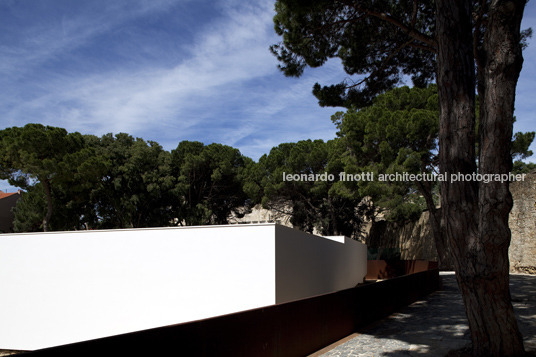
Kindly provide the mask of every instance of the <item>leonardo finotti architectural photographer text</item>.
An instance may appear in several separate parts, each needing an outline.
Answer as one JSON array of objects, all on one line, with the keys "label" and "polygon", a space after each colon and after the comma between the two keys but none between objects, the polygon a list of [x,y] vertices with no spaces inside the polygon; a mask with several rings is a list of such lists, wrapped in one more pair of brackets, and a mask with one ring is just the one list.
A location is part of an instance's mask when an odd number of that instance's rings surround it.
[{"label": "leonardo finotti architectural photographer text", "polygon": [[283,181],[301,181],[305,182],[310,181],[373,181],[375,180],[385,182],[408,181],[450,181],[451,183],[458,182],[476,181],[485,183],[494,182],[503,182],[524,181],[526,174],[483,174],[477,173],[467,174],[457,173],[451,174],[447,172],[440,174],[423,173],[415,174],[406,173],[383,174],[376,174],[373,172],[363,172],[356,174],[351,174],[340,171],[337,175],[325,173],[319,174],[292,174],[283,172]]}]

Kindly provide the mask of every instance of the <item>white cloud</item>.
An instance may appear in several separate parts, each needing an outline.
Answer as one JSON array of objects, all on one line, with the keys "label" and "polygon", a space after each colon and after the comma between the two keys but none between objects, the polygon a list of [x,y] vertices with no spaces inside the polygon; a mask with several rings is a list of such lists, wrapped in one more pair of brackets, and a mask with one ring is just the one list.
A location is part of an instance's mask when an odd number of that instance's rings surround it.
[{"label": "white cloud", "polygon": [[61,56],[70,51],[82,46],[98,35],[111,30],[125,23],[158,11],[164,11],[172,5],[174,1],[164,0],[156,0],[152,1],[140,0],[139,1],[117,2],[104,2],[90,13],[81,12],[72,16],[63,15],[60,19],[52,19],[46,22],[31,23],[27,27],[19,28],[20,32],[16,33],[19,43],[15,46],[0,46],[0,52],[1,60],[0,73],[12,76],[32,69],[57,56]]},{"label": "white cloud", "polygon": [[[225,0],[213,4],[219,17],[212,21],[201,19],[193,38],[184,43],[182,33],[177,33],[177,43],[167,43],[168,38],[122,46],[123,58],[137,57],[141,47],[156,48],[165,58],[158,60],[135,61],[127,66],[122,63],[104,68],[100,71],[53,68],[39,65],[49,58],[64,56],[75,48],[99,51],[107,44],[96,47],[93,39],[135,18],[142,20],[142,11],[115,20],[81,19],[63,24],[67,37],[63,44],[51,49],[41,49],[23,59],[23,65],[28,68],[34,66],[40,69],[39,77],[23,85],[14,80],[15,90],[3,91],[4,101],[0,106],[0,114],[6,126],[21,125],[32,122],[63,127],[68,130],[99,135],[110,132],[124,132],[158,142],[168,149],[174,148],[180,140],[200,140],[206,142],[217,142],[237,147],[245,154],[256,159],[278,143],[311,138],[333,138],[335,130],[329,119],[335,108],[320,109],[310,91],[314,82],[331,83],[341,80],[340,63],[332,62],[319,69],[307,71],[301,79],[287,79],[278,71],[276,58],[269,53],[268,47],[279,40],[273,30],[273,3],[260,1],[256,4],[249,2]],[[48,33],[35,42],[43,43],[55,34]],[[88,60],[78,66],[92,68],[96,65]],[[148,38],[137,34],[131,41],[142,41]],[[160,2],[154,13],[171,2]],[[74,36],[75,28],[80,29],[79,34]],[[93,28],[93,22],[103,24]],[[134,32],[144,32],[141,27]]]},{"label": "white cloud", "polygon": [[[205,30],[198,35],[187,59],[172,68],[165,68],[152,66],[126,70],[115,68],[99,74],[69,73],[55,73],[49,76],[46,81],[33,86],[41,89],[41,94],[28,101],[18,103],[7,114],[7,120],[14,122],[29,115],[39,112],[47,123],[85,132],[88,128],[97,133],[124,131],[129,132],[142,132],[145,126],[173,122],[178,125],[178,129],[185,130],[196,122],[197,118],[189,118],[188,111],[200,111],[216,97],[224,102],[226,87],[235,86],[275,72],[275,60],[268,54],[267,43],[271,43],[271,12],[265,8],[249,7],[245,12],[227,8],[226,17],[215,23],[209,24]],[[104,29],[96,27],[66,41],[70,47]],[[27,57],[27,62],[36,58],[42,59],[61,49],[52,48]]]}]

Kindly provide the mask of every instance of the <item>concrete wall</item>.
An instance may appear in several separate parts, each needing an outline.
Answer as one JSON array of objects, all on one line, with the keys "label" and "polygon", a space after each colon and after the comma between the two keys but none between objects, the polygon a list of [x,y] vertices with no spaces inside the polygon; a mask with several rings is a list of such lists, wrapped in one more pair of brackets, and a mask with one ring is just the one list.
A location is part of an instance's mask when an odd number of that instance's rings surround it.
[{"label": "concrete wall", "polygon": [[311,239],[312,235],[290,228],[282,226],[276,226],[276,303],[286,302],[303,298],[305,291],[310,296],[323,294],[356,286],[358,283],[362,283],[366,275],[366,245],[345,237],[324,237],[328,239]]},{"label": "concrete wall", "polygon": [[203,228],[122,230],[28,234],[0,236],[0,348],[33,349],[198,319],[273,304],[275,284],[272,273],[275,269],[273,226],[245,226],[231,229],[225,227]]},{"label": "concrete wall", "polygon": [[[205,318],[250,309],[354,286],[362,278],[360,269],[356,274],[350,271],[358,260],[342,248],[343,244],[271,224],[247,225],[41,233],[0,235],[0,349],[30,350]],[[323,270],[335,269],[353,277],[344,282],[331,283]],[[286,249],[292,249],[294,253],[286,254]],[[285,282],[278,285],[277,277]],[[366,258],[360,262],[366,267]],[[299,281],[295,286],[291,280]]]}]

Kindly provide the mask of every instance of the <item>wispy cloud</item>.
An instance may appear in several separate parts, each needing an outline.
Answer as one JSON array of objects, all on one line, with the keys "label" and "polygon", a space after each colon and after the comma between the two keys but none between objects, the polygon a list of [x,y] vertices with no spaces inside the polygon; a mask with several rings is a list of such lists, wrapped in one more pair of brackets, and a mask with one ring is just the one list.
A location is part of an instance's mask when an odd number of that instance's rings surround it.
[{"label": "wispy cloud", "polygon": [[[173,0],[150,0],[67,2],[71,8],[58,7],[57,1],[22,0],[3,4],[6,12],[18,10],[9,18],[19,19],[0,26],[0,63],[0,96],[0,116],[3,126],[21,126],[29,122],[34,122],[63,127],[69,130],[99,135],[109,132],[125,132],[161,143],[167,149],[172,149],[182,140],[198,140],[206,142],[218,142],[237,147],[245,154],[256,159],[279,143],[312,138],[330,139],[335,136],[335,128],[329,119],[336,108],[320,108],[310,92],[315,81],[324,84],[336,83],[346,77],[339,62],[333,61],[318,69],[308,69],[300,79],[286,78],[277,69],[276,59],[269,53],[268,46],[279,41],[273,30],[273,2],[258,0],[183,1]],[[536,45],[531,43],[525,55],[525,64],[518,90],[516,130],[531,130],[534,111],[531,94],[534,90],[535,68],[530,61]],[[533,26],[535,11],[528,10],[526,26]]]},{"label": "wispy cloud", "polygon": [[[0,46],[0,52],[2,60],[0,66],[0,72],[6,75],[13,76],[23,72],[27,72],[57,56],[64,56],[71,51],[83,46],[100,34],[113,30],[126,22],[134,20],[152,13],[164,11],[174,3],[168,0],[157,0],[153,1],[141,0],[133,0],[126,2],[122,1],[112,2],[96,2],[94,7],[88,8],[82,8],[74,14],[66,12],[60,16],[51,17],[46,21],[32,21],[40,18],[40,9],[47,7],[47,2],[30,1],[21,1],[20,7],[28,9],[28,13],[21,14],[26,17],[29,13],[33,13],[33,17],[24,26],[16,27],[16,46],[9,46],[5,45]],[[8,11],[14,3],[3,5],[8,7],[2,10]],[[3,31],[6,36],[13,34]],[[49,3],[49,8],[53,7],[53,3]]]},{"label": "wispy cloud", "polygon": [[[35,119],[46,124],[64,127],[71,131],[99,134],[110,132],[126,132],[159,142],[169,149],[177,145],[180,140],[190,139],[236,145],[246,154],[257,158],[271,148],[265,145],[307,138],[309,134],[332,136],[335,130],[325,130],[330,126],[329,117],[333,109],[319,111],[310,91],[314,82],[333,75],[334,65],[312,72],[301,79],[286,79],[277,69],[276,59],[268,52],[269,45],[278,41],[273,31],[273,4],[223,1],[216,5],[217,18],[203,24],[190,40],[177,46],[172,43],[160,44],[172,48],[161,61],[142,61],[137,65],[124,66],[120,63],[95,71],[51,69],[44,68],[39,80],[26,85],[27,93],[14,92],[8,95],[11,104],[4,107],[4,120],[11,125],[22,125]],[[37,67],[48,58],[64,56],[74,48],[92,47],[91,39],[102,35],[113,28],[158,9],[153,7],[110,21],[82,19],[67,26],[83,29],[53,49],[43,49],[27,57],[25,67],[30,63]],[[135,56],[141,44],[130,48],[131,53],[123,53],[123,57]],[[327,112],[320,124],[316,122],[319,112]],[[92,66],[90,58],[78,67]],[[169,1],[161,4],[169,7]],[[93,20],[101,26],[93,26]],[[47,38],[55,36],[48,33]]]},{"label": "wispy cloud", "polygon": [[[232,88],[276,72],[274,59],[267,55],[267,45],[273,37],[271,21],[272,13],[269,7],[250,6],[241,9],[223,8],[223,16],[215,22],[208,24],[193,40],[193,45],[186,56],[181,52],[182,61],[171,67],[160,67],[156,64],[145,64],[137,68],[125,70],[119,65],[97,73],[51,71],[40,83],[31,83],[31,89],[37,93],[23,102],[12,95],[12,106],[4,115],[8,122],[31,121],[31,116],[40,113],[40,120],[48,123],[86,132],[88,128],[98,133],[123,131],[135,133],[142,132],[149,125],[172,125],[179,131],[187,131],[189,127],[198,124],[203,117],[192,117],[192,113],[211,111],[212,118],[217,118],[219,108],[211,106],[216,102],[224,104],[226,95]],[[53,47],[38,46],[37,51],[22,57],[25,67],[35,66],[55,54],[77,46],[82,46],[84,41],[114,27],[109,21],[95,21],[102,26],[96,26],[85,19],[69,26],[83,29],[79,31],[69,30],[68,33],[77,33]],[[58,34],[46,34],[34,41],[44,43]],[[128,20],[122,17],[116,20],[115,25]],[[149,10],[137,11],[136,16],[140,16]],[[127,18],[134,18],[135,14],[130,14]]]}]

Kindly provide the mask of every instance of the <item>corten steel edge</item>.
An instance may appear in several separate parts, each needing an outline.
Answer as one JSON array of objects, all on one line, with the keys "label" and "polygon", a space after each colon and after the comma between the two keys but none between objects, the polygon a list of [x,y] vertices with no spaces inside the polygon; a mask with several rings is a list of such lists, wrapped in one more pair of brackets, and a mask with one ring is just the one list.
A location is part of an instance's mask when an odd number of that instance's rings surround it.
[{"label": "corten steel edge", "polygon": [[434,261],[420,260],[367,260],[367,271],[366,280],[388,279],[409,274],[412,274],[424,271],[438,268],[438,263]]},{"label": "corten steel edge", "polygon": [[387,316],[439,288],[439,269],[434,269],[364,285],[337,292],[295,301],[197,321],[130,333],[23,353],[18,356],[110,356],[131,354],[153,356],[187,355],[207,356],[304,356],[315,352],[351,334],[370,323]]}]

